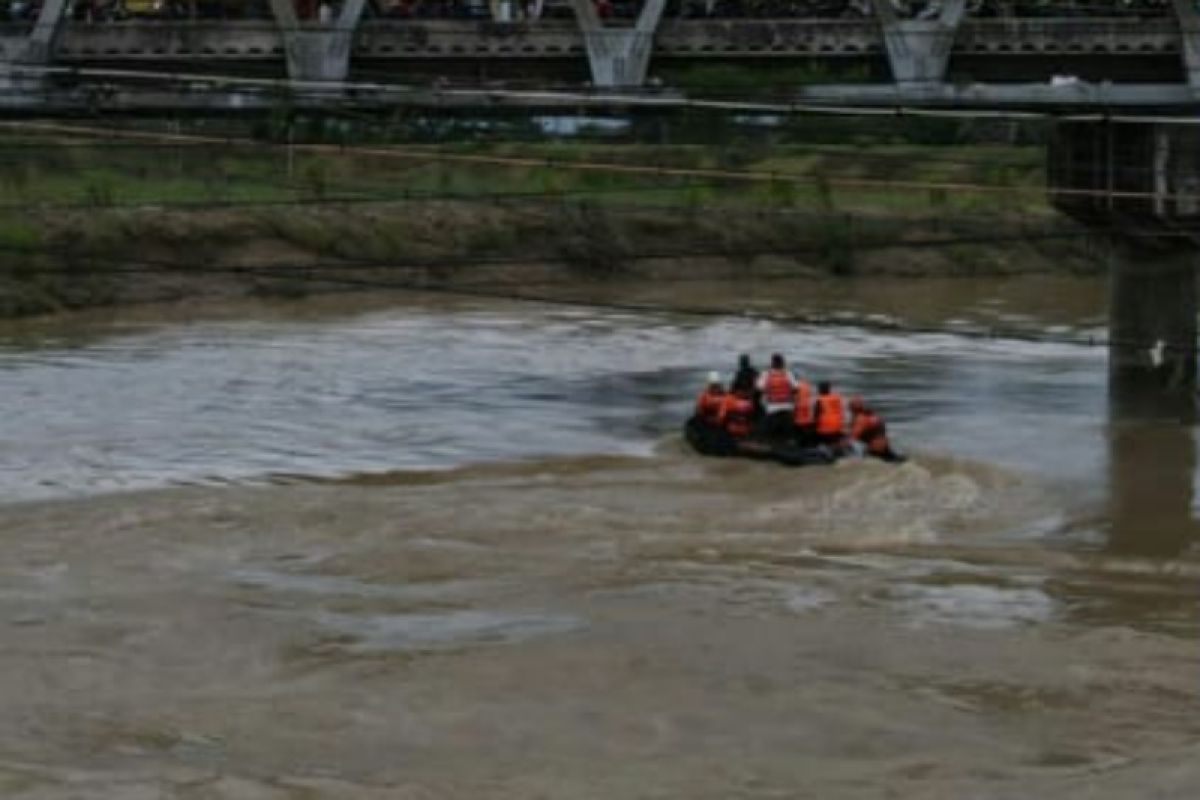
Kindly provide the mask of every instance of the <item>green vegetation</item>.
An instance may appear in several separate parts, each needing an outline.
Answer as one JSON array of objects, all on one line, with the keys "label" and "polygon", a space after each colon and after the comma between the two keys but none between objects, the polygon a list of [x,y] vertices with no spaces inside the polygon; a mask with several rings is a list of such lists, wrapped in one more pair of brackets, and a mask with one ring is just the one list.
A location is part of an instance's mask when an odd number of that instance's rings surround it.
[{"label": "green vegetation", "polygon": [[[65,130],[50,137],[0,136],[0,314],[26,313],[224,289],[289,294],[308,289],[321,264],[363,265],[357,274],[395,281],[398,266],[422,280],[514,280],[513,263],[549,265],[572,280],[598,279],[618,273],[635,274],[647,255],[716,262],[747,276],[767,268],[833,276],[875,271],[964,273],[1024,269],[1050,260],[1082,264],[1081,243],[986,244],[1006,231],[1013,238],[1066,223],[1056,217],[1044,198],[1042,151],[1039,147],[997,144],[926,145],[910,141],[799,142],[796,135],[736,136],[721,145],[581,141],[458,141],[437,145],[290,146],[271,143],[88,138]],[[935,236],[966,238],[964,246],[907,251],[894,245]],[[264,279],[256,270],[266,267],[290,270],[291,278]],[[155,268],[153,281],[137,274],[138,265]],[[497,266],[455,270],[484,260]]]},{"label": "green vegetation", "polygon": [[704,202],[737,208],[930,212],[953,210],[1046,213],[1040,148],[991,145],[930,146],[906,144],[840,145],[737,143],[726,146],[617,144],[565,142],[450,145],[436,148],[393,147],[311,151],[301,147],[154,144],[122,141],[69,141],[15,146],[0,139],[0,208],[27,209],[51,205],[102,208],[342,201],[559,196],[585,197],[598,204],[671,206],[694,205],[698,189],[717,189]]}]

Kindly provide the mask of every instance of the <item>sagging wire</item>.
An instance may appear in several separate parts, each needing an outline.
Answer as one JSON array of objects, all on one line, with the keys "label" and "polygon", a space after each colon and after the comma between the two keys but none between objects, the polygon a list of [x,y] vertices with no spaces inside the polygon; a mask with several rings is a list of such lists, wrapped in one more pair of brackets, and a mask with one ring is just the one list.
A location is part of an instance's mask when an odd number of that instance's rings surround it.
[{"label": "sagging wire", "polygon": [[[325,103],[361,106],[365,98],[381,102],[386,95],[392,104],[398,100],[437,100],[444,107],[459,100],[474,103],[504,101],[562,106],[584,105],[672,110],[687,109],[773,114],[817,114],[821,115],[918,117],[927,116],[985,119],[1141,122],[1147,116],[1105,112],[1065,112],[955,108],[951,107],[925,108],[905,104],[900,100],[884,105],[843,105],[801,100],[778,102],[699,99],[659,88],[626,87],[619,89],[509,89],[485,86],[453,86],[344,81],[308,81],[285,78],[247,77],[227,74],[96,68],[15,66],[12,73],[17,76],[101,79],[148,82],[170,87],[182,86],[193,92],[219,86],[261,93],[265,99],[318,99]],[[1200,119],[1181,117],[1180,124],[1200,124]],[[1071,106],[1073,98],[1066,96],[1060,102]]]},{"label": "sagging wire", "polygon": [[[832,188],[952,192],[1015,196],[1052,195],[1057,198],[1097,198],[1119,200],[1193,200],[1191,194],[1160,194],[1150,191],[1032,186],[1008,186],[967,182],[899,181],[884,179],[836,177],[783,171],[740,170],[731,168],[625,164],[532,156],[503,156],[468,153],[454,153],[430,147],[297,143],[275,145],[305,154],[372,157],[520,168],[545,168],[654,177],[688,177],[768,183],[774,182],[819,183]],[[43,123],[0,122],[0,128],[22,128],[151,141],[170,141],[256,148],[263,147],[261,142],[243,138],[216,138],[192,134],[148,132]]]}]

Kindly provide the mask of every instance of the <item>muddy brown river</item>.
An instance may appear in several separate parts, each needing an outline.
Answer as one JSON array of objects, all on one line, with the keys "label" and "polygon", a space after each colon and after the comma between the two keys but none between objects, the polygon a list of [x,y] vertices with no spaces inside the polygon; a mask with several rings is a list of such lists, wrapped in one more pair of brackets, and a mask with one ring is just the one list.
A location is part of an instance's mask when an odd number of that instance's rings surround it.
[{"label": "muddy brown river", "polygon": [[[822,798],[1186,798],[1200,794],[1200,562],[1193,428],[1176,420],[1115,420],[1108,411],[1105,350],[1076,342],[1103,333],[1105,287],[1094,278],[757,285],[739,299],[752,308],[846,313],[843,327],[412,295],[133,310],[0,327],[0,796],[7,798]],[[853,460],[822,469],[703,458],[688,452],[677,430],[705,373],[779,349],[804,371],[873,398],[911,461],[899,467]],[[1001,325],[1063,340],[1028,341],[882,332],[862,323],[885,320],[940,326]],[[728,284],[606,289],[623,300],[716,307],[730,303]]]}]

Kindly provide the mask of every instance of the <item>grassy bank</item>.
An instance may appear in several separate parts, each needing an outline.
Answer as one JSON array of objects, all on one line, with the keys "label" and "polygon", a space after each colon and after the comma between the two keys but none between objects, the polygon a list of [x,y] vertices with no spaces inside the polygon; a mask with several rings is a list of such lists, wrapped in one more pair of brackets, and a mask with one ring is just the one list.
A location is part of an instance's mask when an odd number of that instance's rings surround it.
[{"label": "grassy bank", "polygon": [[991,145],[925,146],[906,144],[772,144],[764,140],[743,139],[725,146],[576,143],[568,141],[509,143],[459,143],[442,146],[339,146],[231,145],[216,140],[179,142],[12,135],[0,138],[0,209],[58,205],[106,208],[142,205],[315,202],[332,199],[402,200],[415,197],[458,198],[552,194],[585,195],[599,203],[638,203],[674,206],[701,201],[741,207],[865,211],[903,207],[908,210],[1018,210],[1032,214],[1049,213],[1042,190],[1044,165],[1042,148]]},{"label": "grassy bank", "polygon": [[1041,191],[1042,159],[1037,149],[993,146],[923,147],[912,145],[669,146],[562,143],[374,147],[370,148],[247,146],[206,141],[170,142],[87,138],[44,132],[0,139],[0,313],[9,316],[124,302],[245,293],[287,294],[396,285],[490,286],[533,283],[567,285],[619,276],[740,278],[786,274],[820,277],[875,273],[953,275],[1089,269],[1093,263],[1085,237],[1047,207]]}]

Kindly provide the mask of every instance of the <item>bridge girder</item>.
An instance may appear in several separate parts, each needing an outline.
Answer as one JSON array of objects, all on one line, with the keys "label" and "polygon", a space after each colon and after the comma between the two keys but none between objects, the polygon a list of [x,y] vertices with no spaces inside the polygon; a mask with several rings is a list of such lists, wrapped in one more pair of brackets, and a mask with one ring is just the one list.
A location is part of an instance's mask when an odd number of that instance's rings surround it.
[{"label": "bridge girder", "polygon": [[877,75],[888,65],[892,81],[824,87],[824,96],[854,104],[877,105],[895,101],[940,106],[962,102],[986,107],[989,97],[1002,98],[1001,106],[1025,92],[1034,105],[1045,106],[1049,73],[1025,89],[1008,79],[992,83],[974,80],[947,82],[949,61],[961,58],[971,72],[978,63],[1052,64],[1059,60],[1088,59],[1095,73],[1108,69],[1132,82],[1088,82],[1063,93],[1067,106],[1104,105],[1125,97],[1179,97],[1172,80],[1200,103],[1200,14],[1189,0],[1173,0],[1175,16],[1147,22],[1056,20],[967,20],[964,0],[946,0],[936,20],[899,19],[888,2],[876,2],[874,20],[664,20],[664,0],[648,0],[633,25],[599,19],[589,0],[571,0],[578,12],[574,21],[555,20],[479,22],[362,20],[364,0],[346,0],[335,20],[299,20],[289,0],[271,0],[272,21],[219,24],[198,20],[75,25],[65,19],[66,0],[47,0],[33,28],[0,27],[0,74],[35,74],[37,66],[83,66],[153,63],[160,72],[172,72],[171,61],[184,61],[192,72],[197,61],[279,64],[296,84],[345,82],[355,63],[400,62],[502,64],[586,61],[595,87],[637,87],[647,82],[652,59],[671,61],[733,58],[761,63],[780,58],[868,64]]}]

